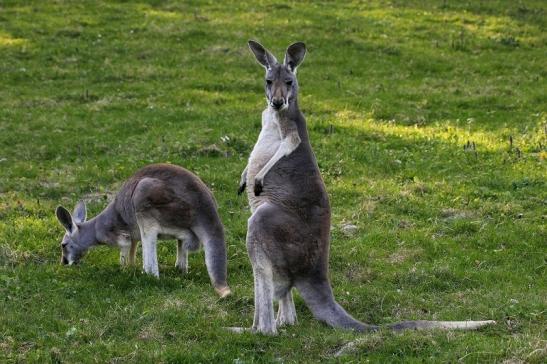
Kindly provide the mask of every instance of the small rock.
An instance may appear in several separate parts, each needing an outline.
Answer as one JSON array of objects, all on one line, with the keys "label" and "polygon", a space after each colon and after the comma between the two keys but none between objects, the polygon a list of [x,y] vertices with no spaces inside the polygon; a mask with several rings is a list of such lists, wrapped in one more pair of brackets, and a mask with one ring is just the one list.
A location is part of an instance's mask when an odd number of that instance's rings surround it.
[{"label": "small rock", "polygon": [[360,338],[353,341],[347,343],[342,346],[338,351],[334,353],[334,357],[340,357],[356,351],[361,343],[366,341],[365,340],[364,338]]},{"label": "small rock", "polygon": [[471,218],[472,214],[471,213],[467,211],[463,211],[452,208],[442,209],[440,216],[445,219],[448,220],[453,220]]},{"label": "small rock", "polygon": [[76,327],[73,327],[69,328],[65,334],[66,337],[70,337],[74,335],[77,331]]},{"label": "small rock", "polygon": [[406,229],[412,227],[412,223],[408,221],[404,220],[400,220],[402,221],[399,221],[398,226],[401,229]]},{"label": "small rock", "polygon": [[343,234],[347,236],[351,236],[355,235],[358,230],[358,228],[356,225],[350,224],[343,224],[340,229]]},{"label": "small rock", "polygon": [[213,144],[202,148],[199,150],[199,154],[210,156],[226,156],[226,153],[221,150],[216,144]]}]

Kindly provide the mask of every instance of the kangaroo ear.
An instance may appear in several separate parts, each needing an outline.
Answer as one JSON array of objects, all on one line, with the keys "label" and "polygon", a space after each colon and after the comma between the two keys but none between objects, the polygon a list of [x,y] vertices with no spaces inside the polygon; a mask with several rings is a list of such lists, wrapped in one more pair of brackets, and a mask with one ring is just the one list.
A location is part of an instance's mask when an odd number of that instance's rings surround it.
[{"label": "kangaroo ear", "polygon": [[284,64],[294,73],[296,73],[296,70],[300,63],[304,60],[306,53],[306,45],[302,42],[298,42],[289,46],[287,49],[284,61]]},{"label": "kangaroo ear", "polygon": [[267,50],[259,43],[255,41],[251,40],[248,43],[250,49],[253,53],[255,55],[256,59],[261,65],[267,69],[269,69],[273,66],[278,63],[277,59]]},{"label": "kangaroo ear", "polygon": [[69,211],[65,208],[61,206],[58,206],[56,210],[56,214],[57,218],[61,224],[66,229],[68,233],[72,233],[73,230],[75,226],[71,215]]},{"label": "kangaroo ear", "polygon": [[79,201],[75,208],[73,212],[74,220],[77,223],[82,223],[82,222],[86,221],[86,206],[84,201]]}]

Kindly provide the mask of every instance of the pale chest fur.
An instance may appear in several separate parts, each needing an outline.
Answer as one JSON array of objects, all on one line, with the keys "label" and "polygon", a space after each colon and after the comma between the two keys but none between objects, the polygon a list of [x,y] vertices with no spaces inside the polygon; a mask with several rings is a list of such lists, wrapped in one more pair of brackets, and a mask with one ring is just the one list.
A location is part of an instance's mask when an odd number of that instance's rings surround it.
[{"label": "pale chest fur", "polygon": [[247,177],[247,185],[252,186],[256,175],[272,157],[280,146],[282,138],[277,114],[269,108],[262,113],[262,128],[257,141],[250,155],[249,159]]},{"label": "pale chest fur", "polygon": [[262,113],[262,128],[257,141],[253,149],[249,158],[246,183],[247,185],[247,194],[252,212],[263,202],[268,198],[263,195],[259,196],[255,196],[253,191],[254,187],[254,181],[256,176],[274,155],[279,148],[282,140],[282,137],[277,113],[269,108]]}]

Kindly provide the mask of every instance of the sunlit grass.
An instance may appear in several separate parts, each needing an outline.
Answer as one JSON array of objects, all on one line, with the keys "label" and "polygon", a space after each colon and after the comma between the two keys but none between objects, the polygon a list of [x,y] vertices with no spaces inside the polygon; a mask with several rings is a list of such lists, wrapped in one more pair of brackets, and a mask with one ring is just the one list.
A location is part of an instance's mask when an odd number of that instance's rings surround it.
[{"label": "sunlit grass", "polygon": [[20,38],[15,38],[4,35],[0,33],[0,47],[3,46],[17,46],[24,45],[28,44],[28,40]]},{"label": "sunlit grass", "polygon": [[[464,147],[468,141],[473,141],[481,151],[496,152],[508,151],[512,147],[517,147],[517,143],[521,150],[540,152],[539,143],[546,138],[543,128],[546,122],[545,118],[540,115],[536,115],[538,119],[537,126],[526,132],[513,136],[515,127],[507,125],[502,126],[493,131],[480,130],[473,127],[474,119],[466,119],[467,127],[459,126],[463,124],[460,120],[446,120],[438,121],[433,125],[420,126],[416,124],[409,126],[387,121],[379,121],[366,115],[359,114],[346,110],[335,113],[332,123],[347,127],[355,128],[367,132],[374,132],[406,139],[420,139],[428,141],[439,140],[457,147]],[[511,145],[510,138],[514,138],[514,145]]]},{"label": "sunlit grass", "polygon": [[166,11],[150,9],[146,9],[144,10],[143,10],[147,17],[157,17],[159,18],[171,20],[176,19],[182,19],[182,14],[180,13],[170,11]]},{"label": "sunlit grass", "polygon": [[[442,10],[432,11],[416,9],[384,8],[363,11],[359,13],[364,19],[372,19],[386,26],[386,34],[397,34],[403,31],[422,33],[427,33],[431,31],[430,25],[434,25],[441,26],[439,35],[443,34],[457,38],[461,36],[458,32],[466,32],[468,36],[476,37],[486,40],[499,40],[508,36],[519,37],[522,45],[535,45],[545,42],[545,36],[536,25],[522,23],[508,16],[478,14],[466,11],[452,11]],[[421,20],[416,23],[416,19]],[[425,27],[424,23],[429,25]]]}]

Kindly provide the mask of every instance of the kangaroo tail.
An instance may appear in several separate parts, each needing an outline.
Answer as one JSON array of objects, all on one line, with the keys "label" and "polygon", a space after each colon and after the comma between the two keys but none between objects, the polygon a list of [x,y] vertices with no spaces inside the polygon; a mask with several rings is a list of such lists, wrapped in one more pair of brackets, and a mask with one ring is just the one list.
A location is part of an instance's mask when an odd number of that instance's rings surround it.
[{"label": "kangaroo tail", "polygon": [[[298,282],[295,285],[309,308],[316,319],[324,322],[332,327],[358,331],[359,332],[378,331],[382,327],[364,323],[354,318],[343,309],[335,300],[328,280],[315,281],[309,280]],[[475,330],[487,325],[497,323],[493,320],[477,321],[427,321],[419,320],[417,321],[407,321],[386,325],[386,327],[394,331],[439,329],[450,330],[456,329],[463,330]]]},{"label": "kangaroo tail", "polygon": [[374,331],[378,330],[380,326],[366,324],[355,319],[342,308],[335,300],[329,283],[327,279],[318,281],[308,280],[297,282],[295,285],[305,302],[312,312],[315,318],[323,322],[332,327],[353,330],[361,332]]},{"label": "kangaroo tail", "polygon": [[387,327],[395,331],[408,330],[424,330],[433,329],[456,330],[475,330],[488,325],[495,324],[496,322],[492,320],[474,321],[430,321],[418,320],[416,321],[405,321],[397,323],[387,325]]}]

